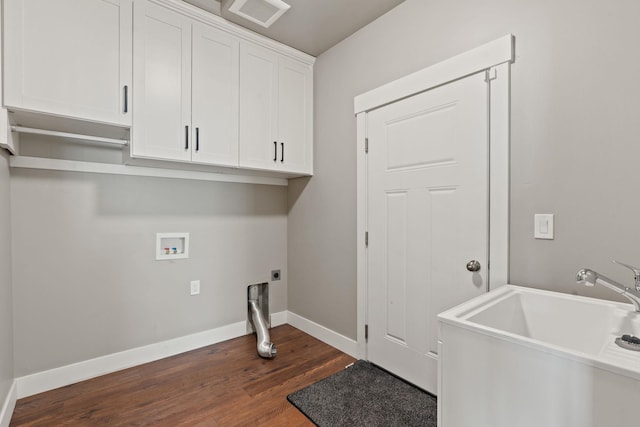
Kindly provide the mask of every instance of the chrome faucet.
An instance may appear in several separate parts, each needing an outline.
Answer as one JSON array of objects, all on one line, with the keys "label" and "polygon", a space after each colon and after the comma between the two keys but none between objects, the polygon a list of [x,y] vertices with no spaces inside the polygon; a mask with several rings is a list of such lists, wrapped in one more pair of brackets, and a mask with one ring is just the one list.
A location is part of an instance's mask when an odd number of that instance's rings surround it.
[{"label": "chrome faucet", "polygon": [[582,269],[577,272],[576,278],[577,284],[582,284],[586,286],[593,287],[596,283],[606,287],[618,293],[628,299],[634,306],[636,312],[640,312],[640,269],[617,261],[612,261],[615,263],[630,269],[634,272],[635,280],[635,288],[630,288],[614,281],[590,269]]}]

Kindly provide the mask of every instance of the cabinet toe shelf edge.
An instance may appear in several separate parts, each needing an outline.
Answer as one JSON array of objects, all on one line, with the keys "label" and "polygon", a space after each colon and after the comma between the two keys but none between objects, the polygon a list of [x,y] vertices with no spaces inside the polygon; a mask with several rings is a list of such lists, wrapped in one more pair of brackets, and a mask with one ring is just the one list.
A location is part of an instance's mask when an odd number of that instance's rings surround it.
[{"label": "cabinet toe shelf edge", "polygon": [[288,186],[287,178],[246,175],[241,174],[241,171],[230,170],[229,173],[174,169],[116,164],[88,162],[23,156],[10,156],[10,168],[19,168],[61,171],[135,176],[193,180],[267,185]]}]

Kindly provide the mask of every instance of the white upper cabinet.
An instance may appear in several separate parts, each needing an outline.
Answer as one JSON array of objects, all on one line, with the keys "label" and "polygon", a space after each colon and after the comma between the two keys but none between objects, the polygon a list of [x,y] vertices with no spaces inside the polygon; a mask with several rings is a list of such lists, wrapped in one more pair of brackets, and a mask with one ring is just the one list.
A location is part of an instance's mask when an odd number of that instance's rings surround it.
[{"label": "white upper cabinet", "polygon": [[228,166],[238,166],[238,58],[239,44],[238,39],[223,31],[194,21],[183,15],[146,1],[136,1],[134,9],[134,72],[136,108],[131,149],[132,157],[183,161]]},{"label": "white upper cabinet", "polygon": [[312,121],[313,95],[313,57],[246,30],[179,0],[1,0],[3,8],[3,84],[0,92],[4,105],[0,106],[0,146],[12,149],[9,120],[15,125],[68,133],[130,140],[124,159],[134,164],[136,158],[278,172],[290,176],[311,175],[313,171]]},{"label": "white upper cabinet", "polygon": [[290,172],[312,174],[313,170],[313,128],[312,124],[313,110],[313,98],[312,67],[280,56],[279,60],[278,87],[278,139],[280,143],[280,169]]},{"label": "white upper cabinet", "polygon": [[[17,152],[12,133],[10,129],[10,126],[7,109],[0,107],[0,148],[4,148],[8,150],[13,154],[17,154]],[[2,69],[2,59],[0,54],[0,73]],[[0,99],[2,99],[2,85],[0,85]],[[2,34],[2,23],[0,18],[0,34]]]},{"label": "white upper cabinet", "polygon": [[240,54],[240,136],[239,163],[241,167],[265,170],[272,170],[300,174],[313,174],[312,160],[313,155],[312,136],[312,66],[288,58],[268,49],[248,43],[242,43]]},{"label": "white upper cabinet", "polygon": [[243,43],[241,47],[241,60],[240,115],[241,119],[239,161],[241,166],[259,169],[273,169],[277,166],[278,152],[277,115],[278,101],[277,97],[278,77],[278,58],[275,52],[249,44]]},{"label": "white upper cabinet", "polygon": [[190,59],[191,45],[191,22],[187,17],[146,1],[136,1],[134,9],[134,96],[136,107],[132,133],[131,152],[132,157],[139,157],[186,161],[191,159],[190,145],[191,141],[191,63]]},{"label": "white upper cabinet", "polygon": [[12,109],[33,111],[93,121],[128,126],[132,124],[132,104],[130,97],[131,81],[131,34],[132,0],[4,0],[4,105]]},{"label": "white upper cabinet", "polygon": [[232,166],[238,166],[238,123],[239,89],[239,39],[224,32],[202,24],[194,23],[193,27],[192,66],[192,123],[195,143],[192,156],[192,162]]}]

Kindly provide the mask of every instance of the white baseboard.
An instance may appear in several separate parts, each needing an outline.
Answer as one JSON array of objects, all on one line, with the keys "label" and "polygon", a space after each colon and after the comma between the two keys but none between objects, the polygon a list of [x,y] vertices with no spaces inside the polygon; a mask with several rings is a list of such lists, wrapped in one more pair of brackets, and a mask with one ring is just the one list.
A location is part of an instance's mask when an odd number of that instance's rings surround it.
[{"label": "white baseboard", "polygon": [[319,324],[289,311],[287,313],[288,323],[293,326],[329,345],[333,346],[341,351],[350,355],[355,358],[358,358],[358,348],[357,341],[342,335]]},{"label": "white baseboard", "polygon": [[[246,335],[246,322],[242,321],[194,334],[120,352],[37,373],[17,378],[17,393],[18,399],[117,371],[164,358],[241,336]],[[272,314],[271,319],[273,327],[286,323],[287,311]]]},{"label": "white baseboard", "polygon": [[[10,395],[5,403],[3,411],[9,408],[7,401],[11,403],[9,397],[13,396],[13,405],[15,405],[15,400],[103,375],[185,352],[241,336],[246,335],[246,322],[243,321],[201,332],[88,360],[57,368],[20,377],[15,380]],[[352,356],[357,357],[357,342],[316,323],[289,311],[282,311],[271,315],[271,323],[272,327],[288,323],[310,335]],[[11,405],[8,417],[10,419],[13,409]],[[0,427],[6,427],[3,423]]]},{"label": "white baseboard", "polygon": [[288,311],[282,311],[277,313],[271,314],[271,318],[270,321],[271,327],[274,327],[289,323],[288,322]]},{"label": "white baseboard", "polygon": [[18,381],[14,380],[10,389],[7,395],[0,411],[0,427],[9,427],[11,419],[15,406],[17,398],[17,382]]}]

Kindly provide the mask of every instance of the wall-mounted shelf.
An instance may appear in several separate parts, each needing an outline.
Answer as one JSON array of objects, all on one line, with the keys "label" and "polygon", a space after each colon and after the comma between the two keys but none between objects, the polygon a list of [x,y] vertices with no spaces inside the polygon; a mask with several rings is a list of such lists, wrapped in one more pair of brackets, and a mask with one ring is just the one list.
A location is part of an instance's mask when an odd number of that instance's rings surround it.
[{"label": "wall-mounted shelf", "polygon": [[75,139],[86,141],[102,143],[123,146],[128,145],[129,141],[124,139],[118,139],[72,133],[41,129],[19,126],[11,126],[11,131],[21,133],[25,133],[43,135]]},{"label": "wall-mounted shelf", "polygon": [[17,144],[18,138],[13,136],[16,135],[12,133],[7,110],[3,108],[0,108],[0,148],[4,148],[14,155],[17,154]]},{"label": "wall-mounted shelf", "polygon": [[64,171],[119,175],[152,177],[209,181],[256,184],[283,186],[288,186],[288,179],[282,178],[230,174],[173,169],[165,169],[149,167],[102,163],[98,163],[22,156],[10,156],[10,164],[11,168],[21,168]]}]

